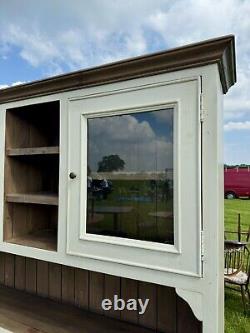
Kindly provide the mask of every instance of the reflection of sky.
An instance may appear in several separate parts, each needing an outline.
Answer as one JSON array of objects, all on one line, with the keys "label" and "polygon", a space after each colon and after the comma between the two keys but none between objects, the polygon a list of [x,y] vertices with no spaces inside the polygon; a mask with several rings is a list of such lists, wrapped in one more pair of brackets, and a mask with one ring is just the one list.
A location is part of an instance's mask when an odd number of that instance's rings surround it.
[{"label": "reflection of sky", "polygon": [[98,118],[88,120],[88,151],[89,149],[88,164],[92,171],[97,171],[99,161],[105,156],[113,154],[117,154],[125,163],[124,171],[162,171],[173,166],[173,109],[166,109],[157,111],[138,113],[127,115]]},{"label": "reflection of sky", "polygon": [[171,109],[166,109],[168,110],[163,110],[152,112],[146,112],[134,114],[133,115],[139,122],[146,121],[147,121],[153,130],[157,137],[158,136],[165,136],[168,140],[172,140],[173,128],[173,110]]}]

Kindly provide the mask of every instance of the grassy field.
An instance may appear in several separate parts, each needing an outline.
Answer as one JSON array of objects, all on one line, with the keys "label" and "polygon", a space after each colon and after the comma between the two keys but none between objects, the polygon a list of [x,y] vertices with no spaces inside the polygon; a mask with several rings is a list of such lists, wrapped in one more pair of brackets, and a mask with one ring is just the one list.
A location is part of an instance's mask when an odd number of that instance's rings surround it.
[{"label": "grassy field", "polygon": [[[250,311],[248,311],[247,315],[244,315],[240,293],[235,292],[230,290],[225,290],[225,333],[250,333]],[[225,230],[237,231],[237,224],[238,214],[241,213],[241,224],[243,230],[247,230],[250,223],[250,200],[245,200],[237,199],[235,200],[225,200]]]}]

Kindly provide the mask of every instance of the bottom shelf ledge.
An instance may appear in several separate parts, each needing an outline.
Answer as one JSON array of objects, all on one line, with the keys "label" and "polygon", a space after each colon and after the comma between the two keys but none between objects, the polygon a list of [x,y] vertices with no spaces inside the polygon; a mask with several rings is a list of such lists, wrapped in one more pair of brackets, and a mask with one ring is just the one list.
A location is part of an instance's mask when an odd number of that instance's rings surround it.
[{"label": "bottom shelf ledge", "polygon": [[154,333],[155,331],[147,329],[128,323],[105,317],[102,315],[94,314],[72,306],[60,304],[53,301],[36,296],[31,295],[27,293],[0,286],[0,331],[18,332],[63,333],[115,333],[119,332],[128,333]]},{"label": "bottom shelf ledge", "polygon": [[14,237],[10,239],[5,241],[5,242],[24,246],[37,248],[52,251],[57,251],[57,232],[54,230],[50,230],[46,229],[48,230],[42,230],[38,231],[28,234],[16,237]]}]

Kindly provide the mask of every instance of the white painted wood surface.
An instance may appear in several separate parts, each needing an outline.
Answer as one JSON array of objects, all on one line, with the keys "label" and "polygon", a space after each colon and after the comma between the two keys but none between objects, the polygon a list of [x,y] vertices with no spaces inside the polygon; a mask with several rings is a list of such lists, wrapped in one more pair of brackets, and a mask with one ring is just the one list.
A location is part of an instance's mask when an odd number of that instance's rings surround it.
[{"label": "white painted wood surface", "polygon": [[[200,247],[201,215],[200,158],[200,135],[199,106],[200,82],[199,76],[173,81],[160,80],[156,83],[131,87],[114,92],[110,91],[93,96],[89,94],[79,99],[70,99],[69,104],[69,164],[68,173],[73,172],[77,174],[77,178],[69,182],[68,224],[67,245],[67,253],[71,255],[116,263],[160,271],[168,271],[193,276],[201,276],[201,260]],[[128,114],[149,111],[166,108],[174,108],[174,229],[174,245],[163,244],[122,238],[87,234],[86,228],[87,176],[87,119],[95,117]],[[192,233],[192,240],[187,235]]]}]

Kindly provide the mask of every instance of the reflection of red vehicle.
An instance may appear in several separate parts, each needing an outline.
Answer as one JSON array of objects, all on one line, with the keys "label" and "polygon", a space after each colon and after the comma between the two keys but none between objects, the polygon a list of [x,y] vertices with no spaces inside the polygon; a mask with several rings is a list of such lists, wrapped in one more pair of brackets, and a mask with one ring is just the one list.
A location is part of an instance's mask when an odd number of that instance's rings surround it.
[{"label": "reflection of red vehicle", "polygon": [[233,199],[239,197],[250,197],[250,169],[248,168],[226,168],[224,171],[224,188],[225,198],[229,199]]}]

